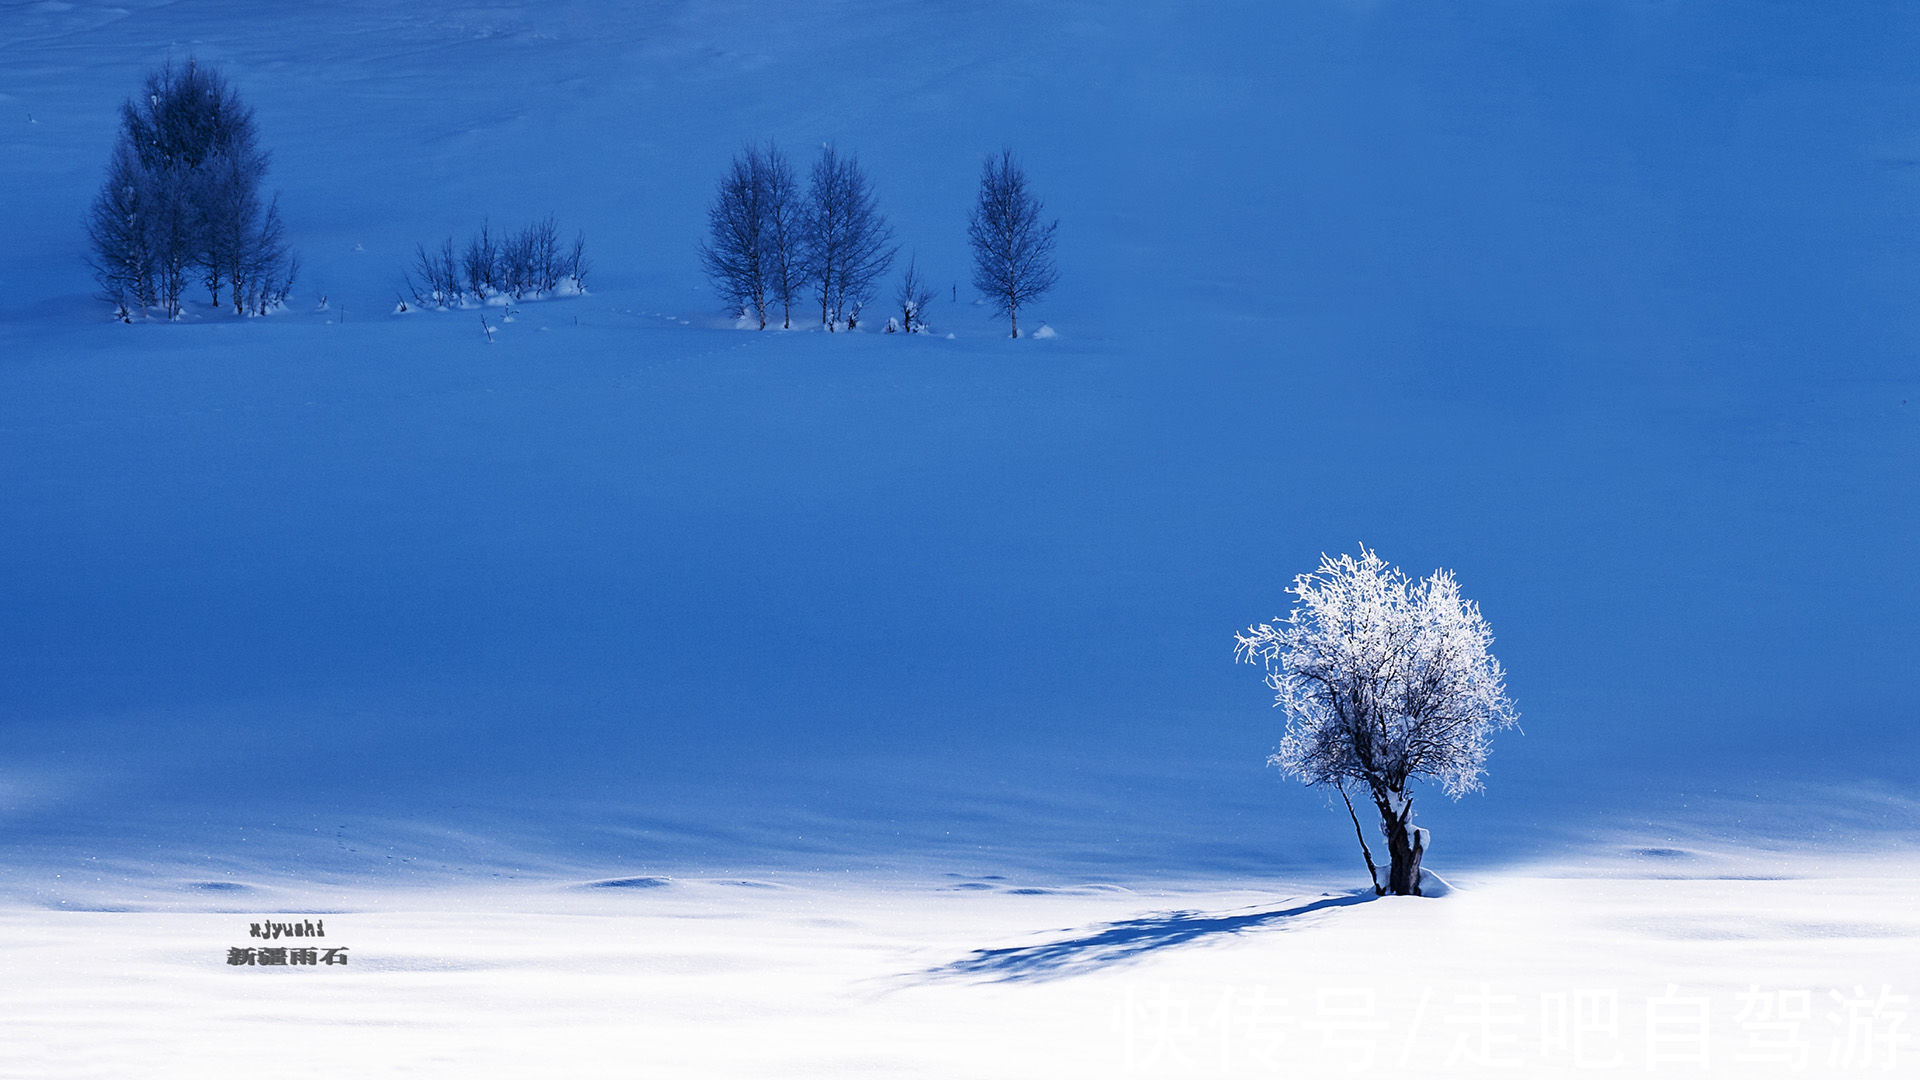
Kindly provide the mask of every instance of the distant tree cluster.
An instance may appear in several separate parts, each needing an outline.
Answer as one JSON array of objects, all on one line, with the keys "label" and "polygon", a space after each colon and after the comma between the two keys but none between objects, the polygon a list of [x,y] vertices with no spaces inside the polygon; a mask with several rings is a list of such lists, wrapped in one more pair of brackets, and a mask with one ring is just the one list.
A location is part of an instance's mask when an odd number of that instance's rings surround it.
[{"label": "distant tree cluster", "polygon": [[406,282],[417,305],[444,309],[484,303],[495,298],[519,300],[584,291],[589,263],[584,255],[584,233],[577,233],[569,246],[562,246],[554,217],[550,215],[515,232],[497,236],[487,224],[459,250],[450,236],[432,250],[417,244],[415,264]]},{"label": "distant tree cluster", "polygon": [[[827,144],[810,170],[808,188],[801,194],[792,165],[777,147],[746,146],[721,180],[708,210],[709,235],[699,251],[709,281],[732,313],[764,330],[777,312],[782,328],[791,328],[795,300],[810,290],[819,307],[821,324],[830,330],[855,329],[898,252],[891,228],[877,209],[872,187],[855,158]],[[1010,322],[1011,336],[1018,337],[1019,311],[1048,292],[1058,279],[1053,254],[1057,221],[1042,221],[1040,204],[1009,150],[985,160],[977,204],[969,216],[968,234],[975,260],[973,284]],[[910,258],[885,327],[888,332],[928,333],[927,312],[936,294]]]},{"label": "distant tree cluster", "polygon": [[803,196],[788,158],[775,146],[749,146],[733,160],[708,209],[710,238],[701,246],[701,258],[710,282],[738,317],[752,319],[764,330],[776,308],[783,328],[791,328],[793,306],[810,290],[819,307],[821,324],[830,330],[855,329],[897,252],[890,226],[878,211],[872,187],[856,159],[826,145],[810,169],[808,186]]},{"label": "distant tree cluster", "polygon": [[124,321],[157,310],[172,320],[182,316],[187,289],[197,284],[207,289],[211,305],[230,304],[236,314],[263,314],[283,304],[296,274],[297,260],[288,252],[275,198],[263,200],[259,192],[269,157],[258,145],[252,113],[219,73],[190,59],[182,66],[166,65],[147,76],[140,99],[123,104],[120,135],[110,160],[107,178],[87,217],[91,265],[102,294]]},{"label": "distant tree cluster", "polygon": [[[269,156],[259,145],[252,112],[218,72],[190,58],[180,67],[170,62],[147,75],[140,97],[126,102],[105,182],[88,213],[89,261],[101,293],[124,321],[156,313],[178,320],[191,287],[202,286],[215,309],[228,304],[236,314],[264,314],[285,304],[297,271],[274,197],[260,194]],[[817,304],[820,324],[830,331],[858,329],[900,250],[859,160],[827,143],[810,166],[804,191],[788,156],[772,143],[747,145],[732,161],[708,208],[709,235],[699,248],[705,274],[733,313],[764,330],[777,314],[781,327],[792,328],[795,308]],[[419,244],[404,287],[418,306],[444,309],[581,292],[588,269],[582,233],[564,246],[552,214],[517,231],[498,235],[487,224],[461,247],[449,236],[432,248]],[[1053,258],[1057,221],[1047,221],[1010,151],[987,157],[967,231],[974,258],[973,285],[1019,336],[1019,313],[1053,288],[1059,274]],[[928,313],[937,293],[910,257],[886,319],[887,332],[928,333]]]}]

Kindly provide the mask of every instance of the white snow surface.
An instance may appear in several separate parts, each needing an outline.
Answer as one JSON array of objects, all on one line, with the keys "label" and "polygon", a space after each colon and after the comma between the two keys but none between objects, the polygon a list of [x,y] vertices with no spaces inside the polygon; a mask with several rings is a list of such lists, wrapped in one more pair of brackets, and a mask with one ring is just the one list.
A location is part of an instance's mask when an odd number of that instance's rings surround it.
[{"label": "white snow surface", "polygon": [[[1919,994],[1920,732],[1904,673],[1920,670],[1920,330],[1916,12],[1866,6],[1273,4],[498,2],[428,9],[362,0],[262,12],[212,0],[72,2],[0,10],[0,960],[0,1076],[1070,1076],[1354,1073],[1356,1032],[1383,1064],[1447,1075],[1558,1075],[1602,1059],[1621,1074],[1788,1075],[1802,1033],[1812,1075],[1871,1075],[1904,1038],[1857,1026],[1861,996]],[[1282,609],[1292,576],[1362,540],[1414,574],[1449,567],[1489,620],[1525,729],[1495,738],[1484,796],[1414,795],[1446,898],[1354,900],[1361,864],[1345,809],[1262,768],[1280,723],[1231,634]],[[219,67],[253,109],[303,276],[283,313],[121,326],[90,295],[81,222],[111,150],[118,105],[152,66],[190,54]],[[745,140],[772,138],[804,163],[823,140],[858,154],[887,216],[936,289],[935,336],[737,330],[700,278],[696,251],[713,182]],[[414,244],[550,214],[587,234],[588,292],[524,305],[511,320],[394,308]],[[982,154],[1012,147],[1060,228],[1060,287],[1022,316],[1046,347],[1022,348],[968,291],[964,225]],[[317,916],[353,959],[313,970],[229,967],[250,921]],[[1685,1057],[1702,1007],[1710,1059]]]},{"label": "white snow surface", "polygon": [[[241,883],[134,912],[0,910],[10,976],[0,988],[0,1071],[17,1076],[248,1077],[270,1061],[275,1076],[415,1075],[604,1077],[1318,1075],[1422,1061],[1422,1075],[1806,1075],[1794,1046],[1826,1076],[1884,1075],[1888,980],[1912,985],[1920,941],[1912,859],[1799,860],[1766,873],[1696,853],[1528,868],[1480,880],[1445,900],[1370,898],[1330,886],[1256,882],[1129,889],[1095,882],[1038,888],[997,876],[912,881],[825,876],[643,879],[404,891]],[[228,965],[230,947],[344,945],[346,965],[289,968]],[[272,915],[321,920],[325,938],[249,939],[249,926]],[[1786,1033],[1760,1006],[1807,995],[1811,1019]],[[1856,1037],[1857,1016],[1880,1017]]]}]

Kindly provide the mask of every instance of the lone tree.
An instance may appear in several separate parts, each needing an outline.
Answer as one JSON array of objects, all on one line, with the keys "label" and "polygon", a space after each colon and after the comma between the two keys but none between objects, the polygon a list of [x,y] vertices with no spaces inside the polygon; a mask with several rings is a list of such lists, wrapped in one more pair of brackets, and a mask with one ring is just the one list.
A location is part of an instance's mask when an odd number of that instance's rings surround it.
[{"label": "lone tree", "polygon": [[1377,807],[1391,860],[1383,875],[1361,835],[1362,848],[1377,894],[1419,895],[1428,830],[1413,827],[1409,781],[1426,776],[1454,799],[1478,789],[1492,731],[1515,726],[1518,716],[1505,691],[1503,667],[1488,651],[1493,637],[1476,604],[1462,598],[1452,572],[1441,570],[1416,583],[1362,545],[1359,556],[1323,557],[1317,573],[1298,576],[1288,592],[1297,598],[1288,618],[1236,634],[1236,658],[1262,666],[1288,721],[1280,747],[1268,760],[1304,783],[1337,787],[1353,816],[1347,785],[1359,786]]},{"label": "lone tree", "polygon": [[893,232],[877,208],[871,186],[854,156],[841,157],[830,143],[812,166],[802,232],[807,278],[813,283],[821,308],[822,323],[830,330],[856,328],[863,307],[871,300],[876,285],[891,266],[898,248],[891,243]]},{"label": "lone tree", "polygon": [[993,302],[996,312],[1010,317],[1010,336],[1017,339],[1019,310],[1047,293],[1058,279],[1053,254],[1058,221],[1041,222],[1042,204],[1028,189],[1026,176],[1007,149],[996,157],[990,155],[984,162],[977,205],[969,215],[968,236],[976,258],[972,285]]},{"label": "lone tree", "polygon": [[262,201],[259,190],[269,156],[258,147],[252,112],[217,72],[190,59],[180,68],[170,63],[148,75],[140,99],[123,104],[121,130],[102,191],[92,205],[87,221],[91,250],[90,262],[104,298],[114,303],[121,319],[157,306],[170,318],[180,317],[185,287],[197,277],[217,308],[225,289],[236,314],[263,314],[284,302],[297,266],[287,251],[275,198]]}]

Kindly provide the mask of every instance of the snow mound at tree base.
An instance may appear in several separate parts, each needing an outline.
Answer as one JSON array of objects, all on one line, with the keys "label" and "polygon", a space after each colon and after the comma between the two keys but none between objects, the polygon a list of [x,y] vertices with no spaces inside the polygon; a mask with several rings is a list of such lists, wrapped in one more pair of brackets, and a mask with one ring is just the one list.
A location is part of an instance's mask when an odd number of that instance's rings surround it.
[{"label": "snow mound at tree base", "polygon": [[[1453,886],[1438,874],[1423,867],[1420,871],[1420,895],[1425,898],[1437,898],[1449,895],[1454,891]],[[1383,891],[1387,890],[1390,870],[1386,865],[1375,868],[1376,887]]]}]

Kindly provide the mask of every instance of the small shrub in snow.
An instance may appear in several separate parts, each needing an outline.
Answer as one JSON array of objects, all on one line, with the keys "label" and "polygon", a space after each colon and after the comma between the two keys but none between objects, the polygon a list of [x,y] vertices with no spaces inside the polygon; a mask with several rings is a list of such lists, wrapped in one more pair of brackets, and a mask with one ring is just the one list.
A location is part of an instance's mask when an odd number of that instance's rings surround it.
[{"label": "small shrub in snow", "polygon": [[899,311],[898,322],[899,328],[905,332],[926,334],[930,332],[925,320],[925,312],[932,303],[935,295],[934,290],[917,271],[917,260],[911,259],[894,299]]},{"label": "small shrub in snow", "polygon": [[1349,781],[1373,799],[1391,855],[1383,875],[1361,835],[1362,848],[1377,892],[1419,895],[1427,830],[1413,827],[1409,781],[1429,777],[1454,799],[1478,789],[1492,731],[1515,726],[1518,715],[1506,694],[1504,670],[1488,650],[1493,637],[1476,604],[1462,598],[1452,573],[1442,570],[1416,583],[1363,546],[1359,556],[1323,557],[1317,573],[1298,576],[1289,591],[1297,600],[1287,618],[1236,634],[1236,658],[1261,665],[1287,719],[1284,738],[1270,762],[1308,784],[1336,786],[1346,801]]},{"label": "small shrub in snow", "polygon": [[524,300],[583,292],[588,264],[584,254],[584,233],[578,234],[569,248],[562,249],[555,219],[550,215],[516,232],[497,238],[488,223],[457,252],[453,238],[446,238],[433,250],[417,244],[415,261],[407,277],[407,287],[418,306],[446,309],[504,300]]}]

